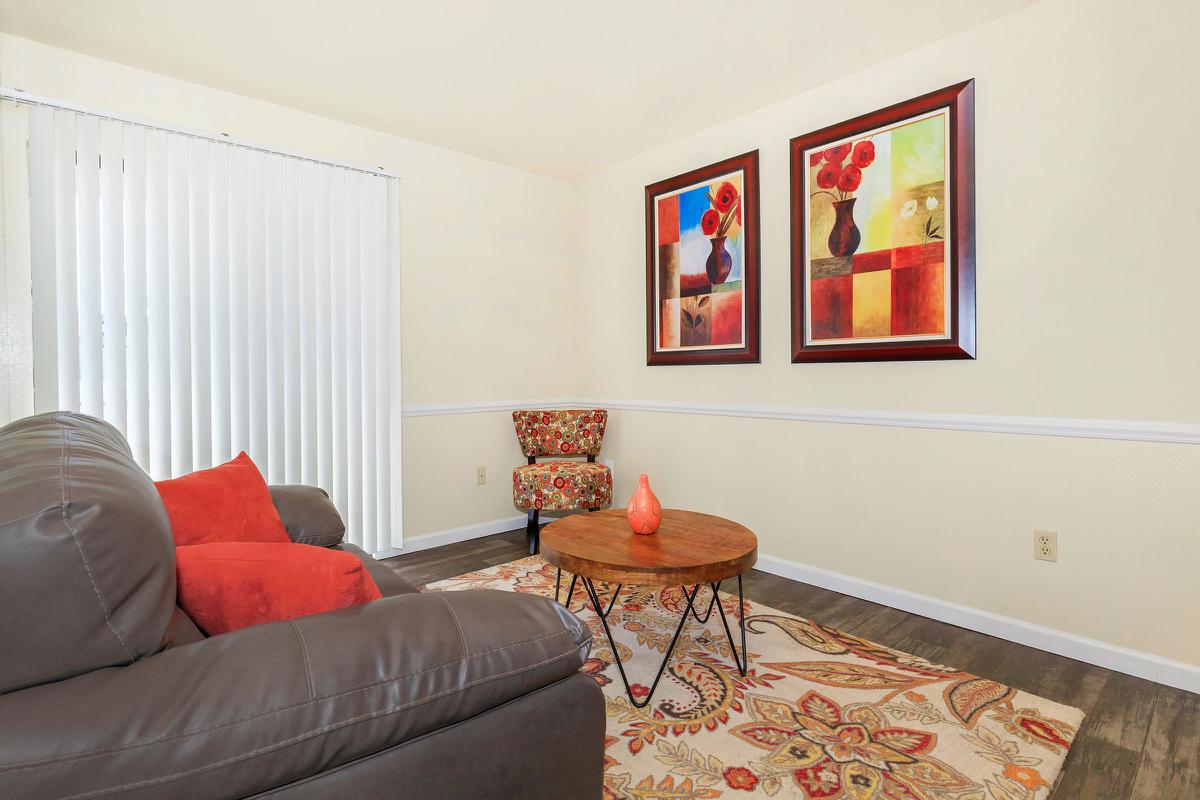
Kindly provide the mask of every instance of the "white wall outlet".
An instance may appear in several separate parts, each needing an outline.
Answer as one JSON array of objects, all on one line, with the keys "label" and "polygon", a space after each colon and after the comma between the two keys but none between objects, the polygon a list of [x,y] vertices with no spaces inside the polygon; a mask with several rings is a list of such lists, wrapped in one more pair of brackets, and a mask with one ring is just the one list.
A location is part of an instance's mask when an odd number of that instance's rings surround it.
[{"label": "white wall outlet", "polygon": [[1051,562],[1057,562],[1058,558],[1058,543],[1057,532],[1051,531],[1035,530],[1035,559]]},{"label": "white wall outlet", "polygon": [[485,485],[487,481],[486,470],[486,466],[477,466],[475,474],[476,478],[476,485],[480,486]]}]

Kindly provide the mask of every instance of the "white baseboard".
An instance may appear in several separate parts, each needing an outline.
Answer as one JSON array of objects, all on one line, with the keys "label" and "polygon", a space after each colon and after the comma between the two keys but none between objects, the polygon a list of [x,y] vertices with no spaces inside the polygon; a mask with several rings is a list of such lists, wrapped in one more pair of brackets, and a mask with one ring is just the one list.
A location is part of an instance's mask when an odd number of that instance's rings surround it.
[{"label": "white baseboard", "polygon": [[[963,605],[776,557],[761,554],[755,568],[770,573],[933,619],[1183,690],[1200,693],[1200,666],[1173,660]],[[402,549],[392,549],[373,554],[378,560],[518,529],[525,525],[526,516],[513,516],[429,534],[406,541]]]},{"label": "white baseboard", "polygon": [[518,515],[436,532],[404,540],[402,547],[389,549],[373,553],[373,557],[379,560],[407,554],[445,545],[457,543],[522,528],[526,525],[526,516]]},{"label": "white baseboard", "polygon": [[760,555],[756,569],[930,618],[1165,685],[1200,693],[1200,666],[1169,659],[1013,618],[775,557]]}]

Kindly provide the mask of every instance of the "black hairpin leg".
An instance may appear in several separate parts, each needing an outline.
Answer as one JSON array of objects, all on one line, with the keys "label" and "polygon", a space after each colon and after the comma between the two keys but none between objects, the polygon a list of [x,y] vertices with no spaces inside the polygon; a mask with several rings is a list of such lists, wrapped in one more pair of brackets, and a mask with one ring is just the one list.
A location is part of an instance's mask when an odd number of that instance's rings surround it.
[{"label": "black hairpin leg", "polygon": [[[614,659],[625,687],[631,705],[635,708],[643,708],[649,704],[654,691],[667,667],[676,644],[690,613],[695,595],[698,591],[698,584],[690,594],[685,587],[684,592],[688,599],[687,608],[681,616],[680,621],[668,647],[662,663],[644,700],[640,701],[635,699],[614,639],[607,623],[607,612],[601,612],[602,603],[591,579],[584,577],[583,582],[595,610],[601,621],[612,650]],[[610,602],[609,611],[612,607]]]},{"label": "black hairpin leg", "polygon": [[[572,600],[576,585],[578,575],[573,575],[571,581],[568,592],[568,596],[563,604],[568,609]],[[556,580],[555,601],[559,603],[561,575],[561,567],[556,572]]]},{"label": "black hairpin leg", "polygon": [[[670,661],[677,642],[689,617],[700,620],[696,613],[694,602],[699,590],[699,585],[694,586],[690,592],[687,587],[682,587],[687,603],[662,662],[645,698],[641,701],[635,699],[607,619],[620,588],[616,592],[606,611],[601,612],[602,602],[591,579],[584,577],[583,583],[595,611],[600,618],[605,633],[613,652],[613,656],[630,702],[634,708],[643,708],[647,706]],[[740,659],[722,603],[717,599],[721,582],[709,584],[713,592],[713,599],[703,621],[708,619],[715,605],[719,612],[735,663],[741,675],[745,676],[748,665],[744,612],[744,600],[742,578],[738,575],[738,618],[741,642],[741,654]]]},{"label": "black hairpin leg", "polygon": [[717,602],[718,593],[720,582],[714,584],[709,584],[712,589],[712,596],[710,600],[710,605],[702,619],[698,614],[693,606],[692,615],[699,623],[704,624],[708,621]]},{"label": "black hairpin leg", "polygon": [[[723,607],[718,601],[717,605],[730,647],[734,661],[741,675],[745,677],[748,664],[746,645],[745,614],[742,577],[739,573],[737,577],[738,587],[738,618],[740,633],[742,654],[740,660]],[[711,585],[715,597],[716,597],[721,581]]]},{"label": "black hairpin leg", "polygon": [[526,529],[529,552],[532,555],[538,553],[539,547],[539,533],[538,520],[539,510],[535,508],[528,509],[527,520],[527,527]]}]

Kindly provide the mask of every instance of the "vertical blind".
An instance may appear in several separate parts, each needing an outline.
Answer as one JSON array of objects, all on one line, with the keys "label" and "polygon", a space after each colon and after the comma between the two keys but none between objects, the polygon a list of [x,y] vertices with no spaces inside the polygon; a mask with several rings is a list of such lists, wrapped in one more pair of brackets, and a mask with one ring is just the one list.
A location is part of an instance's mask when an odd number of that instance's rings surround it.
[{"label": "vertical blind", "polygon": [[27,181],[34,411],[71,409],[105,418],[126,434],[136,458],[156,479],[210,467],[246,450],[271,483],[308,483],[327,489],[348,524],[348,538],[370,552],[388,550],[399,533],[399,353],[394,322],[399,279],[399,186],[392,177],[221,140],[45,104],[27,104],[18,120],[7,107],[4,135],[28,137],[27,174],[14,176],[6,165],[6,196],[11,204],[10,184]]}]

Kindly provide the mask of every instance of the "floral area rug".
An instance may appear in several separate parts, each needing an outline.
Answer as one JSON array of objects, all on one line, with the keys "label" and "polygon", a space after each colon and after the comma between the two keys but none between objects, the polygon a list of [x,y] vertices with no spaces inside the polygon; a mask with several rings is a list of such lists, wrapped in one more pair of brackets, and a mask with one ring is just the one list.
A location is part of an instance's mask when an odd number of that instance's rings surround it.
[{"label": "floral area rug", "polygon": [[[1048,797],[1083,716],[1082,712],[986,679],[927,661],[752,602],[739,609],[736,596],[720,595],[736,639],[735,615],[745,613],[750,661],[746,677],[738,674],[717,611],[703,624],[690,618],[651,704],[640,711],[630,705],[601,625],[579,585],[570,608],[591,627],[594,638],[591,656],[583,668],[603,687],[607,709],[605,797],[611,800],[687,800],[752,797],[806,798],[826,800],[1041,800]],[[608,620],[635,693],[646,693],[686,604],[681,588],[624,587]],[[556,570],[537,555],[428,585],[431,590],[497,589],[553,596]],[[705,586],[695,600],[700,617],[712,596]],[[607,601],[615,587],[597,583],[601,598]],[[563,596],[570,578],[564,573]]]}]

